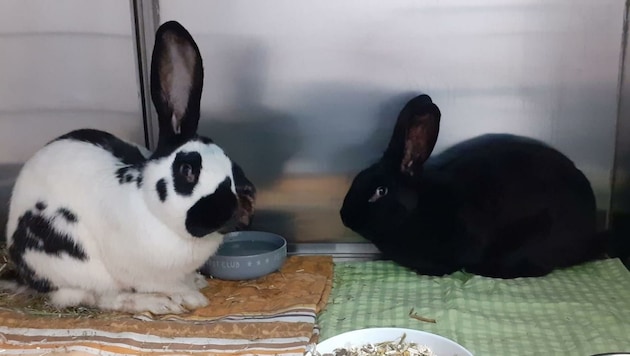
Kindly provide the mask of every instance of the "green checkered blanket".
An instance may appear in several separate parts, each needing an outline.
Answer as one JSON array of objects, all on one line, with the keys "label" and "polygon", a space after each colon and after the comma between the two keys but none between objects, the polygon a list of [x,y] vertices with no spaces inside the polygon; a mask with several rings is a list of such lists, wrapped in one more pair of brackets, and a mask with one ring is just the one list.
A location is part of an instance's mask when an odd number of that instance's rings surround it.
[{"label": "green checkered blanket", "polygon": [[[510,280],[493,279],[458,272],[446,277],[420,276],[388,261],[346,262],[336,264],[333,288],[328,305],[319,318],[322,340],[349,330],[371,327],[404,327],[432,332],[452,339],[463,345],[476,355],[501,356],[536,355],[586,355],[614,351],[630,351],[630,273],[618,258],[590,263],[564,270],[560,270],[541,278],[522,278]],[[435,323],[418,320],[417,316],[422,318],[435,319]],[[409,316],[412,308],[414,317]]]}]

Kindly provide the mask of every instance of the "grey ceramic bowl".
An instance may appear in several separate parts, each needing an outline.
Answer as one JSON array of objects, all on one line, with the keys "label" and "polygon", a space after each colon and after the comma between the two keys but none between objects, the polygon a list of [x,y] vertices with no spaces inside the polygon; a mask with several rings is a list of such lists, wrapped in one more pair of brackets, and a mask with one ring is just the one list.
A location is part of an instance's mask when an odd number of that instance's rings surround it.
[{"label": "grey ceramic bowl", "polygon": [[284,238],[276,234],[259,231],[239,231],[226,234],[223,242],[217,253],[204,264],[200,270],[204,275],[225,280],[245,280],[258,278],[278,270],[283,265],[287,255],[287,244]]}]

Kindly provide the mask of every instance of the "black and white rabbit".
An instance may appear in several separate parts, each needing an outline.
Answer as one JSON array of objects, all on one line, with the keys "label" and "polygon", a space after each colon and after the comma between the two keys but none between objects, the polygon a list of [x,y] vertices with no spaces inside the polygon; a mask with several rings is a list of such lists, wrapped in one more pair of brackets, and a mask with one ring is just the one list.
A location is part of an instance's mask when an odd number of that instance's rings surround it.
[{"label": "black and white rabbit", "polygon": [[239,208],[238,185],[244,188],[245,200],[256,191],[240,170],[211,139],[197,135],[203,79],[203,65],[197,45],[186,29],[176,22],[166,22],[157,30],[151,70],[151,95],[159,117],[159,141],[156,151],[149,153],[106,132],[90,129],[76,130],[53,140],[26,162],[18,176],[11,196],[7,235],[9,256],[16,266],[20,282],[41,293],[47,293],[52,304],[61,307],[80,305],[130,312],[148,311],[157,314],[182,312],[207,305],[209,300],[198,290],[207,282],[195,271],[219,248],[225,232],[234,228],[242,217]]},{"label": "black and white rabbit", "polygon": [[420,95],[409,101],[400,113],[389,144],[381,159],[355,177],[339,211],[344,225],[371,241],[386,257],[421,274],[444,275],[462,269],[475,274],[503,278],[545,275],[554,269],[574,265],[599,257],[605,249],[605,235],[596,231],[596,203],[590,183],[581,171],[564,155],[547,145],[529,138],[505,134],[487,134],[460,143],[429,159],[437,140],[441,112],[428,95]]}]

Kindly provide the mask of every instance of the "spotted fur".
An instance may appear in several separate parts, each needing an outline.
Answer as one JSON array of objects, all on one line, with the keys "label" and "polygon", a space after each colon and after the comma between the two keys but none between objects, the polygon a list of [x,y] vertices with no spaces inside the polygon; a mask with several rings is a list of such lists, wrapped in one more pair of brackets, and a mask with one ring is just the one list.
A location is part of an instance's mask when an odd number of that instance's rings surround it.
[{"label": "spotted fur", "polygon": [[188,32],[176,22],[167,22],[158,29],[152,61],[152,94],[160,126],[160,138],[157,149],[152,153],[103,131],[92,129],[75,130],[52,140],[26,162],[15,183],[10,203],[7,233],[10,256],[17,266],[20,282],[39,292],[48,293],[51,302],[59,307],[81,305],[131,312],[178,313],[206,305],[208,301],[198,290],[204,282],[195,272],[218,248],[226,231],[233,228],[238,220],[239,199],[235,182],[245,176],[234,177],[235,165],[218,146],[208,139],[199,137],[196,132],[203,79],[202,61],[197,46]]}]

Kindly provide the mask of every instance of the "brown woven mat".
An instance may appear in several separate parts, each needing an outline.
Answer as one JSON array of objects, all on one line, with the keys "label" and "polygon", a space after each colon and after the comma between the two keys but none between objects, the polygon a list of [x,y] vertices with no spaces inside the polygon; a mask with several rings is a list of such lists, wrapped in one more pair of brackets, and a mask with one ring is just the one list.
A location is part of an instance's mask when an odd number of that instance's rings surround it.
[{"label": "brown woven mat", "polygon": [[[302,352],[307,342],[317,336],[314,317],[325,307],[332,287],[333,264],[331,256],[290,256],[280,270],[257,280],[245,281],[228,281],[209,279],[209,286],[201,291],[210,299],[210,305],[187,314],[156,317],[150,314],[133,315],[107,312],[75,312],[61,311],[57,314],[50,311],[44,312],[26,304],[23,300],[14,300],[14,305],[7,303],[9,296],[0,297],[0,331],[0,343],[6,350],[32,349],[39,346],[42,350],[57,350],[76,351],[72,343],[90,349],[119,353],[154,353],[168,346],[167,353],[188,352],[221,354],[258,353],[289,354]],[[141,350],[136,351],[115,345],[121,344]],[[75,330],[90,330],[77,336]]]}]

